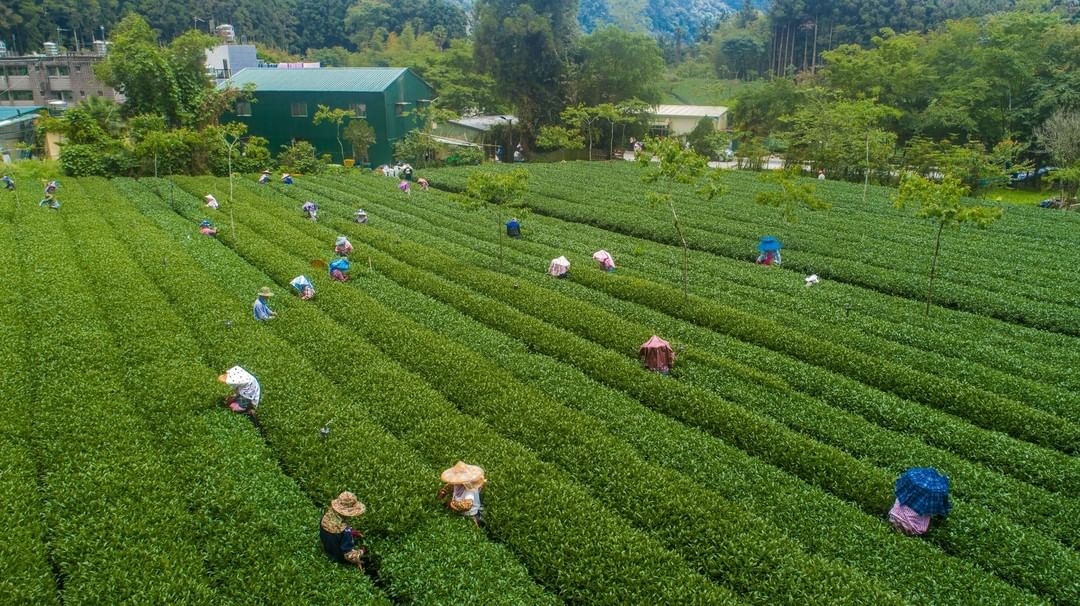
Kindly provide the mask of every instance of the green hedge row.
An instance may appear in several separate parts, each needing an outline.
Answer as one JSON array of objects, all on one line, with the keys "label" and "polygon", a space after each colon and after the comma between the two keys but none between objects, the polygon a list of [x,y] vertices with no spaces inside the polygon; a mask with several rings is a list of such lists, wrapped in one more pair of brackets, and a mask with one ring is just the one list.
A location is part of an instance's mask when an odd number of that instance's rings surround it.
[{"label": "green hedge row", "polygon": [[872,517],[701,432],[689,428],[642,406],[639,402],[593,382],[578,371],[547,356],[531,353],[527,345],[501,334],[420,293],[406,289],[377,274],[367,274],[355,284],[394,309],[494,360],[521,380],[536,386],[568,407],[578,409],[603,423],[606,430],[630,444],[650,460],[678,471],[765,517],[813,552],[848,563],[871,574],[910,601],[940,604],[967,603],[969,595],[993,595],[1015,603],[1038,601],[1032,596],[1026,595],[970,565],[945,555],[927,542],[902,538],[878,517]]},{"label": "green hedge row", "polygon": [[[774,602],[786,595],[826,596],[839,592],[854,600],[889,600],[888,594],[841,566],[800,554],[798,546],[743,511],[671,472],[643,463],[627,446],[607,437],[603,429],[584,417],[565,409],[539,392],[516,384],[510,374],[460,345],[423,330],[358,296],[346,304],[334,305],[323,299],[320,305],[437,387],[467,413],[484,421],[561,466],[592,489],[595,495],[622,515],[662,540],[666,545],[729,586],[754,596],[766,593],[759,583],[763,575],[773,579],[772,592],[759,598]],[[288,242],[287,247],[309,257],[322,253],[327,244],[315,238],[307,238],[257,214],[246,202],[244,193],[234,209],[249,224]],[[237,247],[248,259],[275,274],[280,284],[287,283],[290,274],[270,259],[274,245],[244,232]],[[701,550],[700,545],[727,545],[727,549],[717,552]],[[303,226],[326,232],[313,223],[301,221]],[[393,327],[393,334],[381,332],[373,327]],[[423,349],[409,345],[423,341]]]},{"label": "green hedge row", "polygon": [[[448,302],[485,322],[496,326],[505,332],[529,333],[532,326],[538,326],[534,319],[516,313],[491,300],[471,302],[474,298],[466,292],[435,286],[435,282],[424,278],[421,273],[366,249],[359,255],[369,254],[381,272],[391,271],[392,277],[411,287]],[[1002,549],[992,539],[980,542],[978,554],[974,554],[973,560],[993,560],[998,571],[1012,573],[1015,561],[1026,561],[1032,564],[1038,563],[1040,572],[1026,576],[1025,582],[1046,585],[1053,591],[1063,590],[1067,593],[1077,589],[1053,577],[1053,568],[1061,563],[1075,566],[1067,552],[1052,542],[1040,537],[1033,537],[1024,554],[1018,555]],[[433,250],[416,247],[379,233],[378,229],[372,226],[359,227],[342,222],[335,226],[349,233],[358,241],[377,241],[395,252],[410,250],[409,261],[421,266],[437,266],[439,273],[451,273],[457,280],[475,283],[488,273],[447,258]],[[868,503],[881,502],[882,512],[887,506],[884,499],[891,499],[891,477],[879,474],[849,460],[847,475],[863,478],[874,477],[872,481],[844,478],[845,472],[830,474],[849,494],[858,494],[856,501],[866,507]],[[537,309],[560,310],[548,294],[526,290],[525,285],[511,288],[509,282],[502,281],[496,301],[527,301],[535,313],[550,313]],[[562,359],[582,366],[581,360],[589,360],[588,366],[596,367],[605,356],[598,352],[585,353],[580,350],[575,351],[576,343],[565,335],[553,334],[545,339],[553,349],[548,350],[542,345],[540,350],[555,351],[566,355],[555,354]],[[815,451],[826,460],[839,454],[820,447],[794,447],[795,443],[812,444],[800,436],[786,434],[791,436],[771,443],[766,448],[777,450],[776,456],[796,459],[790,464],[796,467],[807,463],[794,453],[802,455]],[[1000,526],[991,532],[999,537],[1021,531],[1015,526],[995,520],[986,512],[972,514],[987,531],[994,526]],[[263,206],[262,210],[282,215],[283,219],[295,223],[298,228],[309,232],[322,229],[329,234],[335,233],[297,218],[286,209],[273,209]],[[625,358],[615,357],[603,370],[615,373],[622,370],[627,377],[641,374],[632,363],[628,367]],[[731,428],[732,422],[716,423],[739,435],[736,443],[747,440],[746,435],[767,433],[777,435],[779,427],[769,432],[750,429]],[[952,547],[963,545],[968,539],[961,534],[942,541]],[[629,337],[635,345],[645,338],[641,334]],[[812,480],[821,481],[820,474],[804,474],[802,478],[810,475]],[[786,453],[783,444],[790,440],[791,451]],[[534,346],[539,345],[535,338],[526,338]],[[608,330],[610,326],[598,326],[597,330]],[[663,401],[663,396],[657,395],[654,401]],[[770,436],[759,436],[761,440],[768,441]],[[1052,555],[1041,553],[1048,548]],[[751,427],[745,422],[741,422],[744,428]],[[290,242],[297,237],[290,235]],[[661,383],[672,384],[661,379]],[[759,419],[750,423],[761,423]],[[871,474],[864,477],[861,473]],[[870,505],[872,511],[876,506]]]},{"label": "green hedge row", "polygon": [[[281,469],[251,424],[220,406],[223,389],[214,379],[222,371],[201,364],[198,345],[170,308],[169,303],[128,256],[125,246],[111,236],[112,228],[87,205],[69,205],[62,216],[68,228],[69,239],[80,253],[78,263],[93,287],[99,308],[110,310],[105,318],[120,350],[126,352],[124,378],[129,399],[136,404],[156,432],[170,460],[172,480],[187,489],[186,501],[197,523],[186,541],[199,546],[206,563],[206,573],[217,593],[230,603],[263,603],[274,602],[339,603],[359,598],[376,603],[388,603],[368,579],[347,568],[332,565],[321,551],[312,522],[322,514]],[[85,180],[78,185],[94,189],[96,204],[116,204],[117,197],[107,182]],[[251,578],[261,579],[254,587]]]},{"label": "green hedge row", "polygon": [[[230,291],[220,289],[192,256],[230,260],[231,254],[213,239],[187,239],[194,227],[167,210],[153,207],[161,201],[130,181],[118,185],[132,201],[153,214],[181,242],[180,246],[125,203],[102,207],[101,212],[117,227],[137,224],[142,229],[122,234],[132,256],[142,259],[150,277],[170,298],[208,360],[222,368],[241,361],[259,376],[264,389],[264,403],[258,416],[271,444],[284,465],[323,506],[342,489],[353,489],[370,508],[359,523],[382,561],[378,570],[381,583],[394,598],[419,603],[452,603],[459,591],[491,603],[554,603],[553,597],[534,584],[513,556],[463,524],[454,524],[434,501],[433,491],[437,486],[437,470],[421,461],[408,445],[385,433],[371,418],[363,405],[339,391],[295,352],[295,343],[277,337],[272,329],[307,335],[311,327],[288,314],[270,326],[256,325],[250,314],[250,303],[241,298],[264,280],[245,280],[229,268],[222,274],[234,285]],[[424,542],[431,559],[422,562],[400,557],[400,541]],[[318,511],[306,528],[313,546],[317,550]],[[331,419],[332,436],[325,442],[318,437],[318,429]],[[164,253],[170,261],[165,266],[154,262]],[[320,554],[323,566],[341,569]]]},{"label": "green hedge row", "polygon": [[[157,436],[138,412],[138,403],[128,400],[123,383],[123,358],[107,328],[90,290],[77,266],[75,249],[62,237],[59,214],[24,205],[17,215],[21,276],[19,291],[22,296],[28,361],[33,371],[33,425],[41,471],[46,537],[65,603],[137,602],[158,603],[215,603],[221,598],[208,581],[200,548],[187,540],[198,528],[198,519],[186,508],[186,487],[172,481],[172,468]],[[73,189],[66,195],[65,208],[85,202]]]},{"label": "green hedge row", "polygon": [[[1025,405],[1057,414],[1072,422],[1080,419],[1080,392],[1059,388],[972,363],[968,360],[933,353],[860,332],[845,318],[843,309],[834,302],[814,305],[825,288],[818,288],[811,292],[801,287],[801,279],[785,280],[798,297],[775,291],[754,295],[754,288],[730,293],[730,282],[725,275],[708,274],[716,264],[704,257],[695,261],[694,291],[730,306],[754,306],[754,299],[761,310],[777,323],[813,334],[815,338],[838,342],[868,355],[889,358],[912,369],[963,382],[1021,402]],[[530,227],[528,241],[517,241],[507,245],[515,250],[532,252],[538,256],[567,253],[590,255],[600,241],[622,259],[627,259],[617,247],[620,243],[630,258],[620,274],[637,275],[644,268],[652,281],[667,276],[666,283],[675,284],[680,278],[676,269],[652,258],[678,254],[675,250],[663,250],[647,255],[636,255],[628,251],[634,242],[611,243],[611,235],[584,228],[590,232],[576,237],[574,224],[560,223],[553,225],[537,216],[528,220]],[[475,218],[438,203],[447,199],[435,193],[435,204],[412,204],[402,207],[407,212],[436,223],[435,229],[464,231],[486,241],[492,236],[489,230],[475,224]],[[344,190],[362,195],[367,207],[383,209],[385,203],[372,190],[376,188],[367,179],[347,179],[337,190],[306,182],[297,190],[308,189],[332,196]],[[1021,360],[1007,367],[1011,373],[1016,367],[1046,367],[1046,357],[1055,358],[1055,350],[1037,352],[1041,361]],[[787,314],[777,297],[784,297],[808,308],[797,314]],[[1011,358],[1008,351],[997,350],[995,359]],[[956,343],[938,348],[956,354]],[[853,321],[861,328],[865,327],[867,317]],[[827,322],[815,318],[832,313]],[[756,274],[769,273],[751,266]],[[782,274],[776,278],[781,282],[788,275]],[[538,241],[546,242],[548,246],[537,245]],[[295,195],[306,195],[302,190]]]},{"label": "green hedge row", "polygon": [[[0,576],[0,593],[13,603],[30,604],[58,604],[57,590],[45,543],[44,496],[40,491],[32,412],[36,403],[30,388],[23,338],[18,285],[20,281],[13,227],[7,216],[0,224],[0,352],[0,403],[0,448],[0,520],[0,560],[4,572]],[[9,209],[14,213],[14,204]]]},{"label": "green hedge row", "polygon": [[[908,403],[824,371],[746,346],[746,363],[758,363],[763,370],[781,373],[784,379],[746,370],[718,356],[692,348],[682,360],[704,362],[721,370],[720,393],[731,400],[762,410],[807,433],[890,470],[932,461],[947,468],[962,488],[960,493],[1025,525],[1031,525],[1074,544],[1078,535],[1075,502],[999,477],[960,458],[927,447],[903,435],[887,433],[861,419],[836,415],[836,411],[800,394],[788,394],[783,379],[798,384],[799,388],[842,404],[896,430],[923,435],[970,460],[988,462],[990,467],[1067,492],[1069,482],[1076,478],[1073,459],[979,429],[930,409]],[[701,346],[703,335],[687,333],[686,325],[636,305],[622,303],[608,315],[579,304],[571,315],[591,338],[617,350],[632,351],[635,344],[619,338],[620,334],[634,334],[644,326]],[[619,302],[566,281],[545,280],[537,268],[552,252],[531,259],[512,251],[504,253],[507,261],[522,259],[518,276],[566,292],[600,307]],[[484,258],[447,241],[452,234],[445,220],[427,225],[438,238],[394,224],[394,229],[415,240],[428,241],[441,251],[481,264]],[[376,210],[373,216],[383,225],[394,212],[367,199],[364,203]],[[715,347],[725,356],[731,355],[735,347],[729,340]],[[486,248],[494,257],[494,246],[475,238],[470,244]],[[409,213],[418,213],[418,204],[408,204]],[[731,374],[745,378],[731,386]],[[327,202],[326,211],[342,210]],[[514,272],[518,266],[512,263],[503,270]],[[515,250],[529,243],[514,242]],[[483,238],[484,226],[476,226],[477,230]],[[595,274],[586,266],[586,278]],[[626,322],[632,317],[637,326]]]},{"label": "green hedge row", "polygon": [[[645,403],[716,433],[752,454],[758,455],[809,481],[813,481],[871,511],[885,511],[890,499],[892,478],[853,459],[731,405],[703,391],[640,372],[632,362],[618,354],[595,351],[585,353],[589,347],[557,331],[552,331],[528,317],[510,313],[496,303],[473,301],[465,294],[459,292],[439,298],[504,331],[515,334],[540,349],[578,366],[597,379],[629,393]],[[956,534],[943,530],[936,539],[954,553],[960,553],[1020,584],[1067,601],[1080,589],[1060,570],[1080,568],[1074,553],[1038,535],[1023,534],[1024,547],[1017,550],[1003,546],[1017,543],[1021,528],[970,507],[964,513],[952,515],[950,527],[961,529]],[[532,309],[558,310],[549,296],[521,285],[516,289],[510,281],[447,258],[429,249],[399,242],[371,227],[351,230],[356,240],[372,242],[417,266],[424,266],[493,295],[493,299]],[[418,275],[410,286],[423,289],[428,281]],[[384,272],[386,262],[379,260]]]},{"label": "green hedge row", "polygon": [[[383,393],[364,392],[362,405],[434,465],[449,465],[458,457],[474,460],[487,468],[491,477],[486,503],[489,531],[524,559],[532,575],[553,589],[562,599],[609,603],[638,599],[670,601],[681,595],[707,603],[736,603],[735,597],[690,571],[686,564],[606,511],[558,470],[541,462],[522,448],[495,435],[483,425],[462,415],[417,378],[384,361],[376,350],[354,357],[336,356],[335,368],[347,368],[352,359],[355,371],[343,370],[342,376],[367,375]],[[300,338],[301,333],[313,338],[302,347],[305,352],[331,353],[363,346],[350,332],[328,341],[321,337],[329,329],[313,304],[332,300],[339,285],[330,285],[327,277],[288,257],[274,256],[275,278],[284,283],[300,272],[311,274],[319,293],[315,302],[302,304],[290,298],[278,299],[283,316],[266,327]],[[271,255],[272,245],[257,245],[257,235],[244,231],[245,211],[237,207],[236,245],[240,251],[255,250]],[[269,377],[282,376],[278,381],[297,381],[296,367],[308,365],[296,361],[276,373],[263,371]],[[505,589],[505,584],[490,574],[477,590],[489,595]],[[191,196],[179,210],[196,218],[201,211]],[[351,427],[338,416],[334,422],[345,440]],[[437,486],[437,470],[426,473],[428,488]],[[417,566],[432,562],[428,559],[416,561],[403,558],[390,558]],[[428,489],[424,494],[427,507],[437,507]],[[232,279],[231,275],[215,271],[213,279]],[[231,234],[222,234],[221,242],[232,243]],[[357,448],[368,449],[373,447],[354,440]],[[330,367],[324,371],[329,376],[339,375]]]}]

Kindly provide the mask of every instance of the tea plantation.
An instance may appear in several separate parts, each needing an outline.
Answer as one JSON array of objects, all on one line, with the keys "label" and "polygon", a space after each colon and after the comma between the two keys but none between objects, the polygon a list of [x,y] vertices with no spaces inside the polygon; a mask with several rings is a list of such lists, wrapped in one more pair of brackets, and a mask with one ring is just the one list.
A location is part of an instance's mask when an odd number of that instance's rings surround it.
[{"label": "tea plantation", "polygon": [[[370,175],[300,176],[292,187],[237,175],[232,202],[227,178],[62,179],[59,212],[40,207],[33,178],[0,197],[0,583],[0,602],[35,604],[873,604],[1078,604],[1080,596],[1080,215],[1036,208],[1011,208],[989,229],[946,232],[930,316],[923,315],[933,227],[890,206],[891,190],[821,181],[817,191],[834,206],[786,224],[777,210],[752,203],[762,185],[750,174],[730,173],[725,196],[706,203],[687,188],[674,192],[690,250],[690,297],[683,301],[679,241],[666,208],[650,208],[635,165],[569,164],[531,166],[525,209],[482,209],[458,201],[468,170],[419,171],[434,187],[404,196],[393,179]],[[952,479],[953,511],[920,539],[900,535],[886,520],[897,475],[912,466],[934,466]],[[319,516],[330,500],[350,489],[369,507],[357,523],[373,556],[363,573],[327,560],[318,541]],[[484,529],[450,513],[435,498],[439,472],[460,458],[486,468]],[[258,426],[224,408],[218,374],[236,364],[253,371],[264,389]],[[636,350],[654,333],[672,342],[678,355],[670,378],[641,369]],[[350,282],[336,283],[310,262],[329,259],[339,233],[355,244]],[[755,266],[755,244],[765,234],[784,242],[782,267]],[[277,318],[260,324],[250,314],[255,292],[270,285]],[[300,273],[312,277],[317,297],[301,302],[288,285]],[[548,261],[564,254],[573,265],[563,281],[546,276]],[[604,273],[590,257],[598,249],[611,251],[619,270]],[[523,239],[506,239],[501,223],[521,218]],[[318,223],[299,212],[306,199],[319,204]],[[220,228],[216,239],[198,234],[203,218]],[[222,202],[217,211],[202,205],[207,192]],[[368,225],[352,222],[357,207],[368,211]]]}]

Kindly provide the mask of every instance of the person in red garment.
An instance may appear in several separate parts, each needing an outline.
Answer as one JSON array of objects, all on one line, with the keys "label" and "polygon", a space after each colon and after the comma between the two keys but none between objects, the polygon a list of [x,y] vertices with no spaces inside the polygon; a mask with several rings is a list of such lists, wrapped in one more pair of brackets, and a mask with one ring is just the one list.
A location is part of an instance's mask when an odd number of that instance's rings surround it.
[{"label": "person in red garment", "polygon": [[363,569],[362,558],[367,550],[357,545],[363,534],[351,527],[351,521],[365,513],[366,508],[353,493],[346,491],[333,500],[320,522],[320,538],[325,551],[330,558],[338,562],[355,566],[359,570]]}]

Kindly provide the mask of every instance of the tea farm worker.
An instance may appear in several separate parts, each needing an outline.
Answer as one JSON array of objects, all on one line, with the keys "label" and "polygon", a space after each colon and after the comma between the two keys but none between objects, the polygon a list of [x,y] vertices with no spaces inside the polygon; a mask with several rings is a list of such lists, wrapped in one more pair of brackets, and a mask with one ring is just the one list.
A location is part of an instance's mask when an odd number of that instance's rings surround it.
[{"label": "tea farm worker", "polygon": [[478,528],[482,522],[482,516],[481,491],[486,481],[483,468],[458,461],[454,466],[444,471],[441,475],[441,479],[444,483],[438,493],[437,498],[444,501],[448,499],[447,505],[451,510],[471,519]]},{"label": "tea farm worker", "polygon": [[44,192],[45,195],[48,196],[56,192],[59,186],[59,182],[55,180],[51,180],[45,185]]},{"label": "tea farm worker", "polygon": [[5,185],[5,189],[9,191],[15,190],[15,181],[11,177],[7,175],[3,175],[0,179]]},{"label": "tea farm worker", "polygon": [[403,180],[398,184],[398,189],[402,192],[406,194],[411,194],[411,185],[408,180]]},{"label": "tea farm worker", "polygon": [[420,187],[422,191],[427,191],[429,188],[429,182],[424,178],[420,178],[416,181]]},{"label": "tea farm worker", "polygon": [[358,209],[355,213],[355,222],[359,224],[366,224],[368,221],[368,216],[366,212],[362,209]]},{"label": "tea farm worker", "polygon": [[350,264],[347,258],[342,257],[334,260],[328,265],[329,274],[334,281],[344,282],[348,281],[349,277],[347,273],[350,268]]},{"label": "tea farm worker", "polygon": [[267,170],[262,171],[257,183],[265,185],[269,183],[271,178],[271,172],[268,168]]},{"label": "tea farm worker", "polygon": [[313,298],[315,294],[314,286],[308,277],[304,275],[300,275],[293,279],[290,284],[299,295],[301,300],[309,300]]},{"label": "tea farm worker", "polygon": [[288,185],[292,185],[294,182],[292,176],[288,173],[283,173],[281,180],[282,183]]},{"label": "tea farm worker", "polygon": [[207,207],[216,210],[219,208],[219,204],[215,197],[210,194],[206,194],[204,198]]},{"label": "tea farm worker", "polygon": [[53,193],[46,193],[44,198],[39,201],[39,207],[46,206],[57,211],[61,205],[59,201],[54,197]]},{"label": "tea farm worker", "polygon": [[340,235],[336,238],[334,252],[338,255],[346,256],[352,252],[353,252],[353,246],[346,236]]},{"label": "tea farm worker", "polygon": [[317,221],[317,214],[318,208],[315,203],[310,201],[306,201],[302,206],[302,210],[307,216],[307,217],[313,221]]},{"label": "tea farm worker", "polygon": [[269,287],[264,287],[259,290],[256,300],[253,305],[253,310],[254,318],[259,321],[264,321],[274,318],[277,314],[270,309],[268,305],[268,300],[273,294]]},{"label": "tea farm worker", "polygon": [[219,381],[234,388],[234,392],[227,398],[226,402],[231,410],[238,413],[253,413],[258,406],[261,398],[261,389],[256,377],[240,366],[234,366],[218,377]]},{"label": "tea farm worker", "polygon": [[357,500],[354,494],[346,491],[341,493],[337,498],[332,501],[330,507],[321,519],[320,528],[320,538],[325,551],[330,558],[341,563],[351,564],[362,570],[362,560],[365,550],[356,546],[356,539],[362,538],[362,534],[350,527],[350,522],[365,513],[366,509],[365,505]]},{"label": "tea farm worker", "polygon": [[211,236],[216,236],[217,230],[214,228],[209,220],[203,220],[200,224],[199,232],[204,235]]}]

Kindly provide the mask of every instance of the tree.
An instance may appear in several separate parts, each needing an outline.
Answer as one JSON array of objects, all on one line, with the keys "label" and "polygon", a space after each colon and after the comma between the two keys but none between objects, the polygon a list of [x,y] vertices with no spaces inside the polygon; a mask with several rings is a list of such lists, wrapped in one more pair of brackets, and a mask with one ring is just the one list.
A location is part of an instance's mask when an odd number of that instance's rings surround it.
[{"label": "tree", "polygon": [[342,162],[344,162],[345,157],[343,144],[341,136],[342,126],[346,119],[355,118],[356,114],[351,110],[336,108],[332,109],[325,105],[319,104],[313,118],[313,124],[317,126],[327,121],[335,126],[335,137],[338,143]]},{"label": "tree", "polygon": [[831,98],[825,95],[815,98],[781,120],[789,128],[785,135],[791,144],[787,155],[791,162],[809,161],[814,168],[821,168],[838,177],[857,178],[864,181],[874,169],[886,175],[889,171],[889,162],[893,156],[896,140],[896,135],[882,127],[886,122],[899,116],[900,112],[869,99],[848,100]]},{"label": "tree", "polygon": [[113,33],[109,54],[104,60],[95,66],[95,73],[105,83],[127,97],[122,109],[125,116],[150,113],[164,115],[171,126],[191,126],[198,120],[205,95],[212,89],[206,73],[204,51],[216,44],[215,38],[192,30],[177,38],[166,48],[158,46],[156,35],[144,19],[136,14],[130,14],[119,23]]},{"label": "tree", "polygon": [[497,173],[478,171],[470,173],[464,190],[458,198],[465,207],[477,209],[486,209],[492,213],[497,222],[500,268],[503,261],[503,246],[506,235],[502,225],[505,218],[504,209],[517,206],[527,188],[529,175],[527,171],[519,168],[512,171]]},{"label": "tree", "polygon": [[588,105],[599,105],[603,103],[615,103],[632,98],[638,98],[653,104],[660,103],[661,94],[658,84],[661,78],[664,67],[661,51],[654,38],[646,34],[626,32],[614,26],[605,26],[582,38],[580,45],[580,61],[575,74],[578,100]]},{"label": "tree", "polygon": [[785,222],[797,222],[797,213],[799,208],[806,208],[810,210],[823,210],[831,208],[831,204],[816,195],[816,185],[813,181],[799,178],[799,169],[794,169],[767,171],[758,176],[758,180],[765,183],[771,183],[779,186],[781,191],[761,191],[755,197],[755,203],[780,208]]},{"label": "tree", "polygon": [[1061,200],[1065,201],[1066,185],[1070,183],[1078,183],[1077,177],[1077,171],[1080,167],[1080,111],[1059,109],[1042,125],[1035,130],[1036,137],[1043,149],[1060,169],[1055,176],[1055,181],[1059,183],[1061,188]]},{"label": "tree", "polygon": [[908,172],[902,179],[893,205],[899,208],[916,206],[915,217],[929,219],[937,224],[931,265],[929,271],[927,296],[924,315],[928,316],[932,299],[932,291],[943,231],[947,227],[959,228],[966,224],[972,224],[981,229],[987,227],[1002,216],[1004,210],[997,208],[964,204],[963,198],[969,190],[961,181],[951,176],[945,176],[940,183]]},{"label": "tree", "polygon": [[478,18],[474,35],[474,47],[478,65],[493,76],[498,88],[514,106],[526,137],[531,137],[540,124],[553,124],[561,109],[566,90],[565,76],[569,55],[577,34],[577,0],[478,0],[476,7]]},{"label": "tree", "polygon": [[588,146],[589,160],[592,160],[593,139],[596,132],[595,123],[602,117],[596,108],[578,104],[579,105],[565,108],[560,116],[564,122],[576,128],[588,142]]},{"label": "tree", "polygon": [[359,118],[353,118],[349,122],[344,131],[344,138],[351,144],[354,160],[358,159],[366,163],[368,159],[370,146],[376,142],[376,133],[366,120]]},{"label": "tree", "polygon": [[683,232],[675,204],[674,187],[678,184],[699,185],[698,194],[709,200],[724,194],[724,187],[720,184],[721,176],[720,170],[709,170],[707,159],[692,150],[684,148],[676,139],[667,138],[663,139],[647,139],[642,153],[637,156],[637,164],[644,172],[641,178],[644,183],[655,185],[658,190],[648,193],[647,202],[654,207],[662,205],[670,209],[674,228],[683,250],[681,269],[684,303],[688,302],[689,288],[689,247]]},{"label": "tree", "polygon": [[585,142],[579,131],[561,126],[545,126],[540,129],[536,142],[539,149],[544,150],[553,150],[557,149],[562,150],[562,159],[565,159],[565,150],[572,150],[583,149],[585,146]]}]

